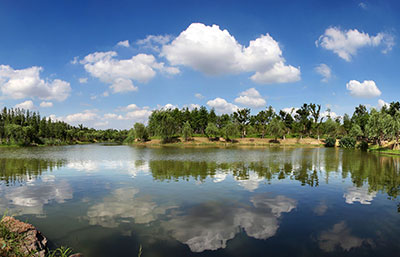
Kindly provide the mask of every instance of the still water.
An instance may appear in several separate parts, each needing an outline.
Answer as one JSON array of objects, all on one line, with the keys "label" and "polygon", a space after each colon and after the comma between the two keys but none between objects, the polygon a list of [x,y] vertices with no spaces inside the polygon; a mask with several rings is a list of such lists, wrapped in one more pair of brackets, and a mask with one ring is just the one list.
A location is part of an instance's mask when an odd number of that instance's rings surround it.
[{"label": "still water", "polygon": [[366,153],[354,150],[315,148],[222,149],[212,148],[145,148],[115,145],[97,145],[0,149],[0,211],[15,214],[17,218],[32,223],[56,246],[67,245],[88,257],[117,256],[137,256],[141,244],[144,257],[157,256],[321,256],[400,256],[400,197],[400,158]]}]

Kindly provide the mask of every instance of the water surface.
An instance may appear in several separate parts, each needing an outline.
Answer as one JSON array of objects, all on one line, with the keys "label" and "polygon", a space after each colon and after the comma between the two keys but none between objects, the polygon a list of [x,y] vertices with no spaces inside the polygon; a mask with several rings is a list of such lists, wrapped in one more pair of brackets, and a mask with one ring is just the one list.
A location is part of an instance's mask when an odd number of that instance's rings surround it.
[{"label": "water surface", "polygon": [[148,148],[98,144],[73,146],[26,148],[0,148],[0,209],[37,226],[56,246],[67,245],[89,257],[116,256],[136,256],[141,244],[144,256],[372,256],[397,256],[400,251],[400,219],[398,194],[400,189],[400,161],[398,157],[376,155],[354,150],[315,148],[220,149],[216,148]]}]

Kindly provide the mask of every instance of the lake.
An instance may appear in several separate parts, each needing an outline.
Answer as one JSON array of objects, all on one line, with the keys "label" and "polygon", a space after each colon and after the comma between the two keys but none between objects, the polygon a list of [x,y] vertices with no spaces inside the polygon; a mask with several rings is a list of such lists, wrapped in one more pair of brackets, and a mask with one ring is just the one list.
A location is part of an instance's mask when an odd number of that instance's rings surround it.
[{"label": "lake", "polygon": [[357,151],[329,148],[176,148],[170,147],[148,148],[119,145],[94,144],[73,146],[22,148],[0,148],[0,211],[15,215],[19,219],[33,224],[56,246],[66,245],[88,257],[117,256],[137,256],[141,245],[143,250],[143,257],[160,256],[324,256],[398,256],[400,249],[400,199],[400,158]]}]

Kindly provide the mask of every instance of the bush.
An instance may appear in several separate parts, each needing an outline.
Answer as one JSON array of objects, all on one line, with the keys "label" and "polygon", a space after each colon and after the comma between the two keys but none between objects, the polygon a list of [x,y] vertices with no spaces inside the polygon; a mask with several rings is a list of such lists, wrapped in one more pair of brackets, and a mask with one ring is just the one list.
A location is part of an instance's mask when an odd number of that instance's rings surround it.
[{"label": "bush", "polygon": [[336,143],[336,138],[330,137],[329,137],[325,139],[325,147],[334,147]]},{"label": "bush", "polygon": [[354,148],[356,144],[356,140],[352,137],[349,137],[347,136],[340,139],[339,143],[339,147],[344,148]]},{"label": "bush", "polygon": [[357,146],[357,148],[361,149],[363,151],[367,151],[369,146],[368,147],[368,143],[365,141],[361,141]]}]

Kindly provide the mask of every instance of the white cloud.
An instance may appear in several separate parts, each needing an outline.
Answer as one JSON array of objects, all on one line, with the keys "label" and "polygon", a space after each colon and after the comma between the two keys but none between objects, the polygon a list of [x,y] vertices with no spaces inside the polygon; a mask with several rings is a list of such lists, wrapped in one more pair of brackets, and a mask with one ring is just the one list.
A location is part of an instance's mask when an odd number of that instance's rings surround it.
[{"label": "white cloud", "polygon": [[84,112],[71,114],[66,116],[63,120],[68,123],[75,124],[85,123],[85,122],[97,120],[99,118],[98,114],[91,110],[85,110]]},{"label": "white cloud", "polygon": [[289,107],[281,109],[282,111],[288,114],[292,114],[290,115],[294,117],[297,111],[298,109],[299,111],[299,108],[293,107]]},{"label": "white cloud", "polygon": [[186,107],[190,110],[197,109],[195,108],[199,109],[202,107],[198,104],[188,104],[190,105],[185,105],[182,107],[186,108]]},{"label": "white cloud", "polygon": [[368,46],[375,47],[384,45],[383,53],[386,53],[391,50],[394,45],[394,40],[393,36],[387,33],[380,32],[375,36],[371,36],[367,33],[363,32],[359,32],[357,29],[351,30],[343,31],[336,27],[331,27],[326,29],[324,34],[320,36],[318,40],[315,42],[317,46],[320,46],[337,54],[338,56],[347,61],[350,61],[352,57],[356,55],[359,48]]},{"label": "white cloud", "polygon": [[40,107],[45,108],[52,107],[53,105],[53,103],[52,102],[48,102],[44,101],[40,103]]},{"label": "white cloud", "polygon": [[360,2],[358,6],[363,9],[366,10],[368,8],[366,3],[362,2]]},{"label": "white cloud", "polygon": [[325,231],[321,232],[317,239],[320,247],[323,251],[327,252],[331,252],[335,251],[339,247],[345,251],[349,251],[353,248],[361,247],[364,243],[371,244],[371,240],[367,239],[363,239],[355,236],[351,234],[351,230],[349,229],[344,221],[343,221],[334,225],[332,229]]},{"label": "white cloud", "polygon": [[104,83],[111,84],[110,88],[113,93],[118,93],[138,90],[133,84],[134,81],[145,83],[152,79],[156,74],[156,70],[160,71],[160,72],[172,75],[179,73],[179,68],[165,66],[162,62],[158,63],[153,55],[141,54],[134,56],[130,59],[120,60],[116,59],[117,53],[113,51],[107,52],[97,52],[87,55],[80,63],[84,65],[85,70],[95,77],[99,79]]},{"label": "white cloud", "polygon": [[195,97],[199,99],[203,99],[204,97],[202,94],[198,93],[197,94],[196,92]]},{"label": "white cloud", "polygon": [[126,48],[130,47],[130,44],[128,40],[123,40],[125,41],[119,41],[117,44],[117,46],[126,47],[128,47]]},{"label": "white cloud", "polygon": [[359,202],[360,204],[367,205],[371,204],[372,200],[376,197],[377,193],[373,191],[369,192],[368,188],[363,187],[363,188],[352,187],[348,189],[348,191],[342,196],[345,198],[345,202],[348,204],[352,204],[356,202]]},{"label": "white cloud", "polygon": [[40,72],[44,69],[34,66],[26,69],[16,70],[7,65],[0,65],[0,88],[3,95],[16,99],[29,98],[37,98],[45,100],[51,100],[64,101],[69,96],[71,89],[70,85],[68,82],[57,79],[53,80],[45,79],[40,78]]},{"label": "white cloud", "polygon": [[351,95],[355,97],[364,98],[370,98],[377,97],[381,95],[381,91],[378,88],[374,81],[370,80],[366,80],[362,83],[356,80],[350,80],[346,85],[347,90],[349,90]]},{"label": "white cloud", "polygon": [[138,45],[144,48],[147,48],[157,52],[160,52],[160,47],[166,44],[171,41],[172,37],[173,36],[167,35],[148,35],[145,39],[139,40],[135,43]]},{"label": "white cloud", "polygon": [[254,88],[250,88],[250,89],[240,93],[239,97],[237,97],[234,101],[237,103],[242,104],[242,105],[251,107],[256,108],[264,107],[266,104],[266,103],[265,99],[263,99],[258,91]]},{"label": "white cloud", "polygon": [[85,78],[79,78],[79,82],[82,84],[84,84],[88,82],[88,78],[84,77]]},{"label": "white cloud", "polygon": [[328,81],[331,77],[331,70],[329,66],[325,64],[321,63],[323,64],[318,65],[315,69],[315,71],[321,75],[323,77],[321,81],[324,82],[328,82]]},{"label": "white cloud", "polygon": [[207,104],[210,108],[214,108],[217,113],[220,114],[229,114],[234,112],[237,111],[238,107],[237,106],[233,104],[228,102],[224,99],[218,97],[216,98],[208,101]]},{"label": "white cloud", "polygon": [[30,100],[26,100],[28,101],[25,101],[21,103],[15,105],[15,108],[25,109],[26,110],[30,110],[35,108],[34,103]]},{"label": "white cloud", "polygon": [[378,109],[381,109],[383,106],[388,107],[390,106],[390,104],[381,99],[379,99],[378,102]]},{"label": "white cloud", "polygon": [[340,116],[336,114],[337,113],[330,111],[332,112],[325,111],[320,114],[321,118],[324,118],[329,116],[333,119],[338,118],[336,117],[340,117]]},{"label": "white cloud", "polygon": [[226,30],[222,30],[216,25],[209,26],[199,23],[193,23],[169,44],[163,46],[161,56],[165,56],[172,65],[180,65],[187,66],[204,73],[208,75],[235,74],[246,72],[256,72],[250,77],[254,82],[264,84],[294,82],[300,80],[300,70],[292,66],[286,66],[279,44],[268,34],[262,35],[258,38],[250,42],[248,47],[239,44],[233,36]]}]

